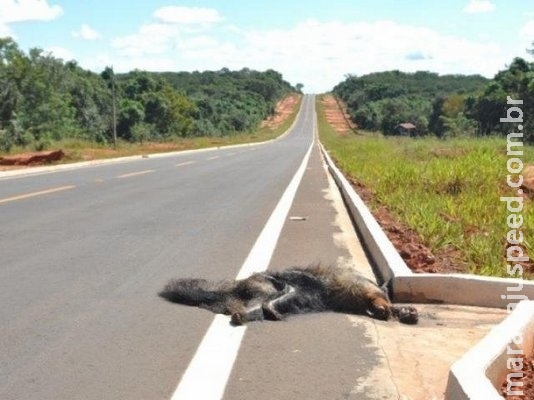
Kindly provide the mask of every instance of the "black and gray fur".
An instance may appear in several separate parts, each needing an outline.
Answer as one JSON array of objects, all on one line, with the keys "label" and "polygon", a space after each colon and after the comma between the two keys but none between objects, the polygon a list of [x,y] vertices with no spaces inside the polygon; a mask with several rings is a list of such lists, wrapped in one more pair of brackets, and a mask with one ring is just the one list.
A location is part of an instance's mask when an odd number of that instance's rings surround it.
[{"label": "black and gray fur", "polygon": [[270,272],[256,273],[245,279],[228,281],[212,282],[202,279],[181,279],[171,280],[158,295],[171,302],[204,308],[216,313],[231,315],[231,322],[235,325],[241,325],[250,321],[273,320],[282,320],[286,315],[326,311],[332,311],[359,314],[366,314],[376,319],[387,320],[393,317],[404,323],[413,324],[418,323],[418,313],[414,307],[398,307],[393,305],[389,299],[386,292],[374,283],[357,272],[348,268],[314,266],[306,268],[295,267],[279,272]]}]

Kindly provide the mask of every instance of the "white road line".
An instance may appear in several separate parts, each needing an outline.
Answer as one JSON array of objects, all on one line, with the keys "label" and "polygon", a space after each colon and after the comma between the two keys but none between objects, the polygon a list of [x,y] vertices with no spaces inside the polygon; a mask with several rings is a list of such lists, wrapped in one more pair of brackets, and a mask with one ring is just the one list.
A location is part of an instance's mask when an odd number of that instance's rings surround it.
[{"label": "white road line", "polygon": [[220,156],[213,156],[208,158],[205,160],[208,161],[214,160],[220,158]]},{"label": "white road line", "polygon": [[195,163],[195,161],[188,161],[180,163],[179,163],[174,166],[176,167],[180,167],[190,165]]},{"label": "white road line", "polygon": [[118,179],[120,179],[132,177],[146,174],[155,172],[155,170],[151,169],[150,170],[146,170],[130,173],[125,174],[117,176]]},{"label": "white road line", "polygon": [[[173,395],[171,400],[217,400],[223,397],[224,391],[235,361],[246,327],[231,327],[227,316],[216,315]],[[260,272],[266,270],[269,264],[287,215],[305,171],[314,144],[313,140],[301,164],[256,241],[236,278],[242,279],[255,272]]]},{"label": "white road line", "polygon": [[7,198],[1,199],[0,200],[0,204],[29,198],[48,194],[55,193],[60,191],[69,190],[74,188],[77,186],[71,185],[67,185],[69,186],[64,186],[35,192],[19,195]]}]

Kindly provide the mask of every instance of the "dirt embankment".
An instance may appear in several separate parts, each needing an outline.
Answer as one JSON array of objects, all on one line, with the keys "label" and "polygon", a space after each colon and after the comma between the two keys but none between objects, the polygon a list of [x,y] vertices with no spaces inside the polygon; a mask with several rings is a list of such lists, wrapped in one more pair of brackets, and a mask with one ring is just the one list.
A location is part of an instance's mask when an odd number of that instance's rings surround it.
[{"label": "dirt embankment", "polygon": [[300,99],[300,95],[295,93],[288,96],[277,103],[275,110],[274,115],[270,116],[260,124],[261,128],[267,127],[271,129],[276,129],[286,121],[293,112]]},{"label": "dirt embankment", "polygon": [[349,116],[344,107],[338,99],[331,95],[325,95],[322,99],[322,104],[323,102],[325,112],[325,116],[329,124],[333,127],[336,132],[343,135],[355,131],[356,125],[351,121]]},{"label": "dirt embankment", "polygon": [[30,152],[0,157],[0,169],[10,169],[20,167],[48,164],[62,160],[65,156],[65,153],[61,150],[54,150],[52,151]]}]

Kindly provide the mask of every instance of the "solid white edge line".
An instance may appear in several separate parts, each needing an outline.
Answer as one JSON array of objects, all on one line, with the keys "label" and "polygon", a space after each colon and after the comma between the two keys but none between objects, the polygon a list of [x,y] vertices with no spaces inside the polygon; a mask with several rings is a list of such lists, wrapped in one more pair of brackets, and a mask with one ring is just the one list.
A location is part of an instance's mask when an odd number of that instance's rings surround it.
[{"label": "solid white edge line", "polygon": [[[227,316],[216,315],[199,346],[194,356],[170,400],[214,400],[222,398],[242,341],[246,327],[232,327]],[[243,279],[255,272],[265,271],[269,264],[288,213],[307,166],[312,149],[315,143],[315,128],[316,122],[315,117],[313,121],[314,131],[314,137],[300,166],[282,196],[247,257],[238,274],[236,279]]]}]

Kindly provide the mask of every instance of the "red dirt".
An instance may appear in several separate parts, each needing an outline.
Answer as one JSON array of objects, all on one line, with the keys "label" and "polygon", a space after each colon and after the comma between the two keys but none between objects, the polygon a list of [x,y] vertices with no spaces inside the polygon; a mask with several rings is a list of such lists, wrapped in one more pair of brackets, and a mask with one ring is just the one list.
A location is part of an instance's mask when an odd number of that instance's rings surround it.
[{"label": "red dirt", "polygon": [[[456,250],[452,248],[446,249],[435,254],[427,247],[423,244],[417,233],[397,220],[385,206],[379,205],[376,209],[372,211],[373,215],[386,234],[410,269],[415,272],[443,273],[460,272],[465,272],[465,266]],[[365,203],[369,203],[374,196],[371,190],[355,180],[350,179],[352,186]]]},{"label": "red dirt", "polygon": [[5,166],[26,166],[48,164],[54,162],[59,161],[65,157],[65,153],[61,150],[55,150],[51,151],[33,152],[24,153],[2,157],[0,157],[0,165]]},{"label": "red dirt", "polygon": [[271,129],[275,129],[285,122],[290,115],[291,115],[299,101],[300,95],[296,94],[291,94],[277,103],[274,115],[261,122],[260,128],[267,127]]},{"label": "red dirt", "polygon": [[325,115],[328,122],[339,134],[343,135],[348,133],[354,131],[356,127],[350,120],[349,116],[344,109],[343,105],[332,95],[325,95],[322,99],[322,103],[324,106]]},{"label": "red dirt", "polygon": [[530,356],[523,356],[522,368],[523,378],[511,378],[510,380],[514,382],[521,382],[523,386],[515,386],[511,387],[511,391],[522,391],[524,395],[517,395],[507,394],[507,383],[506,378],[501,386],[501,390],[500,394],[507,400],[530,400],[534,399],[534,359],[532,355]]}]

